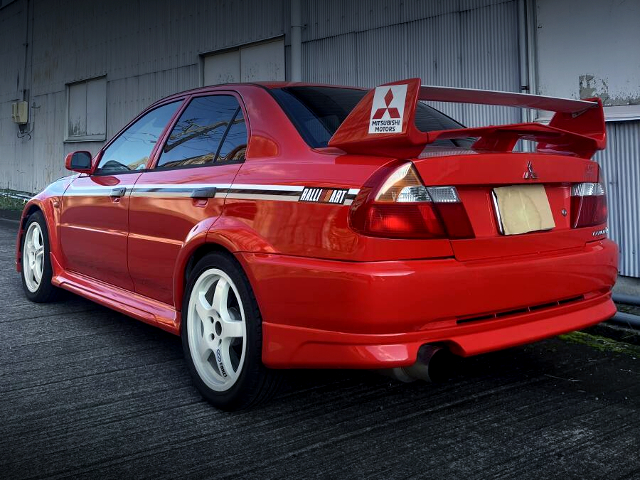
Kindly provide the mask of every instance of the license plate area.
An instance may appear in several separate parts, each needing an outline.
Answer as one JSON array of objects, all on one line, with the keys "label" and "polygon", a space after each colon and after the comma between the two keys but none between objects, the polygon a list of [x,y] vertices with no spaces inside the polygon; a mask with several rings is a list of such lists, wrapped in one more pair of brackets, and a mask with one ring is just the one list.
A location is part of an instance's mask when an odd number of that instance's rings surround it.
[{"label": "license plate area", "polygon": [[545,189],[543,185],[512,185],[514,186],[497,187],[492,190],[492,196],[499,230],[502,235],[515,235],[539,231],[549,230],[555,227],[555,223]]}]

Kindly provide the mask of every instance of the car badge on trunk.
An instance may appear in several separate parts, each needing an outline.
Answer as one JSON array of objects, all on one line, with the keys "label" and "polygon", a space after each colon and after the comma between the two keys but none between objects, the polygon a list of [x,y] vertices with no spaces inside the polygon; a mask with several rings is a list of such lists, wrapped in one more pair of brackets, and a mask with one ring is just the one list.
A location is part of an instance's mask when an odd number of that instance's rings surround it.
[{"label": "car badge on trunk", "polygon": [[527,171],[524,172],[523,177],[525,179],[537,179],[538,177],[533,168],[532,163],[531,161],[528,161],[527,166]]}]

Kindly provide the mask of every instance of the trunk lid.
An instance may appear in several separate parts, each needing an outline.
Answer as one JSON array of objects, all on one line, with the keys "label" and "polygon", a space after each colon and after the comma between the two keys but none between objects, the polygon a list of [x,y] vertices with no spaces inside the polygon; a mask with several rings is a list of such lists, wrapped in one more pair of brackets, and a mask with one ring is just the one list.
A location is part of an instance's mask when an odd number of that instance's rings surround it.
[{"label": "trunk lid", "polygon": [[[583,247],[586,242],[593,239],[593,228],[571,229],[571,184],[598,181],[598,168],[594,161],[581,158],[552,154],[530,153],[479,153],[471,150],[455,149],[448,151],[427,148],[419,157],[411,159],[426,186],[455,186],[469,218],[475,235],[473,239],[451,240],[453,252],[457,260],[466,261],[520,255],[534,255],[539,253]],[[555,226],[548,230],[509,235],[501,233],[500,207],[493,194],[494,188],[518,185],[538,185],[543,186]]]}]

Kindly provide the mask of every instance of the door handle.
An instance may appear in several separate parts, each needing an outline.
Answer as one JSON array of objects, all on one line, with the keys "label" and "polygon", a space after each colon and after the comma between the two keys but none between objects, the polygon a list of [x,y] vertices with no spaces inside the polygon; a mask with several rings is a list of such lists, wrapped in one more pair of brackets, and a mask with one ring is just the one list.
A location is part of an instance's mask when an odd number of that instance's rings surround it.
[{"label": "door handle", "polygon": [[116,187],[111,189],[110,197],[115,198],[123,197],[125,195],[126,191],[126,187]]},{"label": "door handle", "polygon": [[203,187],[205,188],[200,188],[194,189],[192,193],[191,194],[191,198],[197,199],[201,199],[214,198],[216,194],[216,187]]}]

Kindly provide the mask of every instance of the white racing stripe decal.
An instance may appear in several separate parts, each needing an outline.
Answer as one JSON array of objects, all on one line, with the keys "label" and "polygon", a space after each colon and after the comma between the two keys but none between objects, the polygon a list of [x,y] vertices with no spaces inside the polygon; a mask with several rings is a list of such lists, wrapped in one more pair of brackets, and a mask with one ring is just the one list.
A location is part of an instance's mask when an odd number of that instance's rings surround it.
[{"label": "white racing stripe decal", "polygon": [[312,187],[285,185],[239,184],[199,184],[154,184],[132,185],[94,186],[84,186],[76,187],[72,186],[65,192],[64,196],[111,196],[112,190],[116,188],[125,188],[127,195],[138,197],[159,197],[163,198],[172,197],[189,197],[197,189],[214,187],[216,191],[214,198],[245,199],[250,200],[299,201],[310,203],[341,204],[350,205],[359,193],[359,189],[348,189],[320,187]]},{"label": "white racing stripe decal", "polygon": [[278,191],[297,192],[301,192],[305,188],[304,186],[278,185],[247,184],[246,184],[234,184],[230,187],[235,190],[261,190]]},{"label": "white racing stripe decal", "polygon": [[304,188],[300,186],[276,185],[237,184],[233,184],[226,192],[226,198],[233,199],[265,200],[286,201],[298,201]]},{"label": "white racing stripe decal", "polygon": [[270,194],[248,193],[230,193],[225,197],[230,199],[247,200],[261,200],[284,201],[295,202],[299,201],[299,195],[293,196]]}]

